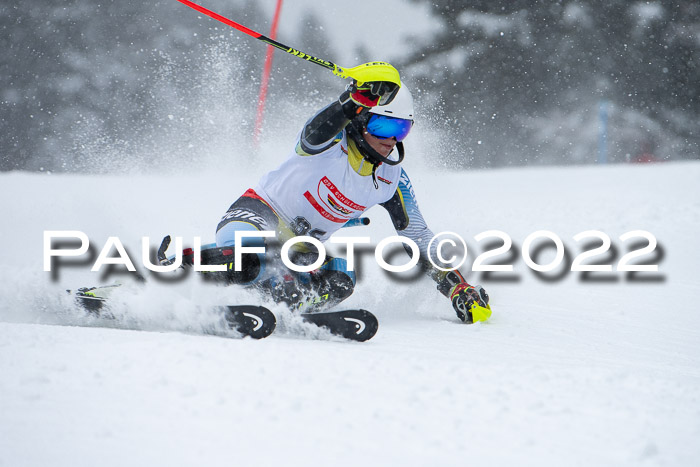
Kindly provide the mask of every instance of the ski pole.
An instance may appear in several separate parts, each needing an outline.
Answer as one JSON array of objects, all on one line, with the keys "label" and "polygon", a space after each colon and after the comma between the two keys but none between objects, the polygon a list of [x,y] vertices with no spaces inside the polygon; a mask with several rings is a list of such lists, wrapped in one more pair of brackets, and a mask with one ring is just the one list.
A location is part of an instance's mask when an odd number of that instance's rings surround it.
[{"label": "ski pole", "polygon": [[[329,61],[318,58],[293,48],[267,37],[236,22],[188,0],[177,0],[181,3],[203,14],[223,23],[272,46],[283,51],[328,69],[335,75],[341,78],[351,78],[356,80],[359,85],[361,85],[368,81],[369,76],[368,73],[371,73],[371,79],[375,81],[379,80],[393,82],[399,86],[401,85],[399,73],[394,67],[385,62],[373,62],[367,63],[350,68],[343,68]],[[371,67],[371,71],[367,68]]]}]

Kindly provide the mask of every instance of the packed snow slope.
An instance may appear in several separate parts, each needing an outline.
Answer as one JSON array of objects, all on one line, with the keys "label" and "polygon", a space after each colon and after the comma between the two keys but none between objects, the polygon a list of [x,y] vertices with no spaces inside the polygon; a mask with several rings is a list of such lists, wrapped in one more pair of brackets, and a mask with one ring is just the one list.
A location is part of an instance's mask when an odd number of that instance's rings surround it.
[{"label": "packed snow slope", "polygon": [[[0,175],[1,214],[0,325],[0,466],[249,465],[466,465],[543,466],[698,465],[700,458],[700,283],[698,279],[700,216],[700,162],[431,173],[406,161],[421,208],[433,232],[454,231],[466,239],[470,252],[464,271],[494,238],[477,242],[473,236],[490,229],[505,232],[513,241],[511,252],[485,262],[513,263],[513,272],[469,273],[470,281],[483,284],[491,295],[494,314],[489,322],[470,326],[459,323],[450,305],[426,277],[385,273],[375,264],[371,249],[358,258],[360,282],[346,306],[368,308],[378,316],[381,328],[373,340],[362,344],[338,340],[273,306],[280,322],[277,333],[261,341],[226,336],[219,316],[198,305],[259,300],[243,291],[213,287],[192,277],[173,283],[149,275],[145,286],[123,274],[91,273],[92,262],[110,237],[118,236],[141,271],[141,238],[148,237],[155,248],[164,234],[212,242],[216,223],[231,202],[261,175],[263,167],[185,175],[95,176],[7,173]],[[43,233],[47,230],[77,230],[89,235],[93,258],[61,262],[52,273],[43,271]],[[129,292],[114,300],[115,321],[92,318],[73,306],[64,289],[120,281]],[[522,251],[528,234],[545,229],[561,238],[567,254],[561,266],[540,275],[524,262]],[[576,233],[597,229],[611,238],[611,251],[583,263],[611,264],[614,271],[587,275],[565,269],[593,238],[575,242]],[[623,241],[619,236],[638,229],[652,233],[659,245],[630,263],[658,264],[658,271],[630,275],[616,270],[622,255],[649,242],[640,238]],[[388,216],[380,207],[370,210],[371,226],[344,230],[342,234],[370,236],[374,245],[393,232]],[[555,259],[551,240],[537,255],[535,243],[529,250],[537,263],[546,264]],[[400,253],[391,260],[400,265],[407,258]]]}]

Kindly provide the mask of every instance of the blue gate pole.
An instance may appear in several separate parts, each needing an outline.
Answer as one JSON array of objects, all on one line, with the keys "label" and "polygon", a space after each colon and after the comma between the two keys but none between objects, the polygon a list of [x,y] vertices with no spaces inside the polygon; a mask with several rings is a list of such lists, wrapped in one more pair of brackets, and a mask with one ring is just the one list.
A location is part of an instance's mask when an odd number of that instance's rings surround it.
[{"label": "blue gate pole", "polygon": [[598,158],[597,162],[600,164],[607,164],[608,160],[607,147],[608,119],[608,111],[609,103],[606,99],[599,102],[599,130],[598,153]]}]

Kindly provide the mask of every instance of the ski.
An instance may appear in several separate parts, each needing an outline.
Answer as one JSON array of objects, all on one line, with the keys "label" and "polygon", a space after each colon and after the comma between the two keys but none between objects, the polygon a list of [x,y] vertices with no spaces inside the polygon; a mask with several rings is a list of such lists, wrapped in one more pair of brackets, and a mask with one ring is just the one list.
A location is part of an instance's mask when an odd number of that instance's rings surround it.
[{"label": "ski", "polygon": [[86,288],[88,287],[80,288],[73,293],[70,289],[66,291],[75,297],[75,301],[85,310],[96,315],[102,315],[102,310],[108,296],[113,290],[119,287],[119,285],[111,285],[107,286]]},{"label": "ski", "polygon": [[[346,310],[311,312],[300,314],[304,321],[326,328],[332,334],[351,340],[362,342],[369,340],[375,335],[378,329],[378,319],[370,312],[363,309],[350,309]],[[266,338],[274,332],[277,323],[275,315],[267,308],[257,305],[228,305],[217,307],[223,309],[223,315],[229,328],[243,335],[256,339]],[[104,308],[109,294],[116,286],[107,286],[95,288],[81,288],[74,292],[75,300],[82,308],[91,313],[104,317],[110,317],[109,310]]]},{"label": "ski", "polygon": [[[276,327],[276,317],[268,308],[252,305],[229,305],[218,308],[223,308],[223,314],[229,328],[243,335],[256,339],[262,339],[272,334]],[[96,288],[80,288],[74,294],[75,299],[79,306],[91,313],[102,317],[111,318],[108,310],[103,309],[110,291],[119,286],[107,286]]]},{"label": "ski", "polygon": [[276,319],[274,314],[268,309],[262,306],[244,305],[230,305],[225,307],[225,318],[229,326],[232,329],[246,336],[256,339],[261,339],[269,336],[276,329]]},{"label": "ski", "polygon": [[351,309],[347,310],[309,313],[302,313],[301,316],[306,321],[328,329],[333,334],[352,340],[363,342],[372,338],[376,333],[378,329],[378,320],[373,314],[366,310],[362,309]]}]

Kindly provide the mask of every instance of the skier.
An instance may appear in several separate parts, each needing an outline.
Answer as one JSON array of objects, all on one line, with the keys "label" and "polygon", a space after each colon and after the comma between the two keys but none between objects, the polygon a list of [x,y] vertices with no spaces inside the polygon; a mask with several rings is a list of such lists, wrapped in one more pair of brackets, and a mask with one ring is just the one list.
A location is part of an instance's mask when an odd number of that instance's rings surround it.
[{"label": "skier", "polygon": [[[433,236],[420,213],[409,176],[398,164],[404,159],[403,141],[409,133],[414,122],[413,100],[409,89],[400,83],[398,70],[383,62],[373,62],[365,69],[366,83],[353,81],[337,100],[317,112],[304,126],[292,151],[282,164],[262,177],[257,186],[249,189],[231,205],[217,226],[216,243],[218,247],[235,246],[235,231],[275,231],[279,243],[300,235],[312,236],[323,242],[348,221],[359,217],[372,206],[379,204],[387,210],[398,233],[413,240],[420,248],[420,261],[443,295],[449,298],[459,318],[466,323],[486,320],[491,314],[488,295],[482,287],[470,285],[458,270],[444,272],[429,264],[427,258],[428,242]],[[346,260],[327,256],[320,268],[309,273],[293,272],[282,265],[274,242],[248,237],[240,242],[245,246],[266,246],[267,254],[245,254],[243,270],[232,281],[253,286],[291,307],[309,310],[327,308],[347,298],[353,291],[356,281],[355,273],[348,270]],[[318,257],[316,251],[296,249],[291,258],[295,264],[312,264]]]}]

